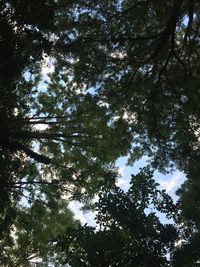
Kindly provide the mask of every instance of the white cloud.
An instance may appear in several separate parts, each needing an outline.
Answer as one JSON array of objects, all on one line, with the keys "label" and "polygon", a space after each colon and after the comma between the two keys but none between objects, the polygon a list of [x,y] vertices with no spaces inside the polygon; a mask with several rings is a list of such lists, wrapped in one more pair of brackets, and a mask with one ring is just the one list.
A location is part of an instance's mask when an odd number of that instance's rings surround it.
[{"label": "white cloud", "polygon": [[160,185],[161,189],[165,189],[167,193],[175,193],[175,192],[182,183],[184,180],[184,175],[180,172],[175,172],[174,175],[170,176],[172,177],[166,180],[161,179],[157,181]]},{"label": "white cloud", "polygon": [[130,185],[129,184],[131,176],[132,168],[131,168],[128,166],[126,166],[127,161],[127,157],[123,157],[119,159],[118,160],[116,165],[118,168],[118,172],[120,177],[117,179],[116,184],[119,187],[123,190],[126,191],[128,190]]},{"label": "white cloud", "polygon": [[95,214],[93,212],[89,212],[85,213],[84,212],[80,210],[82,206],[83,205],[79,202],[75,201],[71,201],[69,204],[69,208],[73,211],[76,219],[80,220],[82,224],[86,224],[86,223],[91,226],[95,227],[96,223],[95,222]]},{"label": "white cloud", "polygon": [[118,170],[118,171],[120,175],[120,176],[124,176],[125,174],[125,166],[120,166]]},{"label": "white cloud", "polygon": [[116,183],[117,186],[126,191],[127,189],[128,191],[129,185],[129,181],[128,183],[127,179],[122,178],[118,178],[117,182]]},{"label": "white cloud", "polygon": [[45,57],[45,59],[43,61],[41,66],[42,68],[41,67],[41,72],[43,76],[44,80],[50,81],[50,79],[48,75],[49,74],[53,73],[55,69],[55,65],[53,61],[50,57]]},{"label": "white cloud", "polygon": [[42,66],[42,74],[44,75],[48,75],[49,73],[53,73],[54,69],[54,65],[52,64],[46,64]]},{"label": "white cloud", "polygon": [[48,125],[46,124],[41,124],[43,123],[39,124],[36,124],[34,127],[35,130],[40,131],[45,131],[48,127]]}]

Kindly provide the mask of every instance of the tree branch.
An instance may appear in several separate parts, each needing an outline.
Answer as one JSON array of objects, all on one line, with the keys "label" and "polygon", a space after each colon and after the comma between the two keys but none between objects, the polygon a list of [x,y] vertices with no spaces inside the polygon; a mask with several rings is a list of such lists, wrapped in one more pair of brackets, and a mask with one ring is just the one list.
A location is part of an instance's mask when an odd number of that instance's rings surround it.
[{"label": "tree branch", "polygon": [[3,145],[6,147],[11,151],[14,151],[19,150],[25,152],[26,155],[41,163],[48,164],[52,163],[52,159],[49,158],[43,155],[41,155],[35,152],[23,145],[17,142],[13,142],[15,141],[11,142]]}]

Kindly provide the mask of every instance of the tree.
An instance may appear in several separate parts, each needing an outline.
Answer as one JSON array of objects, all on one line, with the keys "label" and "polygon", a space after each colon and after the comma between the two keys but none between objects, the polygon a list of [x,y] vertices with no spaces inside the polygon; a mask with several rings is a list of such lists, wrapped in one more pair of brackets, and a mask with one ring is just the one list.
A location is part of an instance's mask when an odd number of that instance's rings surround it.
[{"label": "tree", "polygon": [[179,204],[181,212],[185,222],[185,228],[187,229],[185,239],[184,237],[185,242],[176,252],[174,256],[174,261],[178,264],[175,266],[198,266],[200,258],[199,244],[200,240],[200,225],[199,208],[200,210],[199,201],[199,188],[200,184],[199,181],[198,164],[196,167],[196,162],[193,162],[192,167],[190,171],[190,176],[187,177],[187,179],[182,186],[178,189],[177,193],[179,197]]},{"label": "tree", "polygon": [[69,227],[76,229],[80,223],[74,219],[71,211],[67,207],[65,202],[59,201],[53,201],[53,199],[46,201],[39,199],[29,206],[31,207],[24,206],[23,208],[19,207],[19,212],[14,224],[12,231],[12,235],[9,242],[6,240],[0,244],[1,248],[0,260],[1,266],[31,266],[35,262],[41,263],[44,266],[57,266],[56,264],[62,260],[63,255],[56,245],[55,239],[56,239],[58,235],[64,235],[68,226]]},{"label": "tree", "polygon": [[[1,144],[3,149],[16,156],[19,152],[21,164],[27,162],[34,165],[35,178],[38,175],[37,184],[39,177],[48,177],[49,181],[54,178],[58,183],[67,182],[77,185],[77,191],[85,187],[89,188],[93,182],[103,179],[103,173],[108,173],[114,160],[120,155],[126,154],[129,146],[129,140],[132,136],[127,130],[123,128],[123,122],[119,125],[112,121],[106,107],[99,105],[96,100],[90,94],[76,93],[72,88],[68,89],[65,84],[63,78],[55,73],[51,75],[51,81],[47,83],[45,91],[40,91],[31,97],[31,101],[27,100],[28,112],[31,108],[31,113],[24,114],[24,109],[18,109],[17,115],[7,120],[7,128]],[[28,174],[29,178],[26,178],[26,173],[21,171],[22,175],[17,181],[13,181],[14,184],[26,184],[27,180],[34,183],[31,177],[31,173]],[[122,145],[117,145],[118,139],[122,134],[124,135]],[[23,87],[28,83],[18,85]],[[25,171],[31,171],[30,166]],[[88,189],[92,192],[92,188]]]},{"label": "tree", "polygon": [[[143,155],[148,155],[151,161],[151,166],[162,171],[175,166],[186,172],[188,179],[179,192],[182,215],[191,232],[185,237],[186,245],[174,254],[174,261],[182,263],[183,255],[192,252],[191,264],[197,264],[199,259],[199,250],[194,248],[198,245],[199,221],[198,175],[199,165],[199,56],[199,2],[195,0],[153,1],[90,1],[86,0],[74,1],[54,0],[24,1],[2,0],[0,6],[0,60],[0,90],[1,94],[0,107],[0,161],[1,165],[0,178],[0,225],[2,242],[11,242],[9,234],[18,217],[23,213],[19,206],[19,201],[27,199],[34,208],[42,196],[47,201],[50,197],[57,201],[66,196],[81,200],[87,201],[103,186],[112,187],[116,178],[114,163],[116,158],[129,152],[131,163]],[[138,221],[147,223],[152,231],[151,239],[156,242],[162,241],[158,251],[154,242],[151,251],[145,247],[147,236],[145,231],[142,241],[137,248],[145,251],[149,257],[144,258],[145,264],[158,257],[159,264],[167,264],[165,251],[172,245],[164,242],[155,229],[162,227],[153,213],[152,217],[156,222],[156,227],[149,220],[144,210],[139,210]],[[40,75],[44,55],[49,55],[54,60],[55,72],[49,76],[50,81],[44,82]],[[106,229],[98,234],[86,227],[84,231],[91,233],[94,238],[108,233]],[[129,196],[114,187],[113,191],[125,201]],[[118,238],[122,244],[127,243],[122,233]],[[25,71],[30,74],[29,80],[24,77]],[[192,214],[188,201],[193,204]],[[123,207],[121,212],[126,214],[127,209]],[[106,191],[109,199],[113,197]],[[136,244],[140,241],[134,236]],[[40,87],[45,84],[45,91]]]},{"label": "tree", "polygon": [[[129,143],[130,133],[123,128],[123,122],[119,125],[112,121],[106,107],[98,105],[95,99],[89,94],[78,93],[66,87],[62,78],[55,73],[51,75],[51,81],[47,83],[47,87],[45,91],[39,90],[32,96],[31,100],[27,100],[27,111],[22,107],[18,108],[17,113],[10,118],[6,120],[7,129],[1,144],[2,152],[2,160],[5,166],[2,172],[2,184],[1,191],[5,198],[2,198],[2,206],[1,210],[2,214],[0,223],[2,231],[7,235],[10,233],[12,223],[15,223],[15,217],[20,215],[16,207],[17,203],[21,200],[28,199],[29,203],[34,204],[37,199],[41,195],[45,198],[52,197],[58,201],[65,198],[67,203],[71,199],[82,200],[89,205],[89,201],[104,183],[108,185],[115,183],[116,177],[116,170],[114,167],[114,162],[118,156],[127,154]],[[38,86],[34,81],[23,82],[19,84],[19,88],[30,84],[30,86]],[[124,140],[119,146],[118,141],[123,132]],[[3,172],[7,174],[7,179],[3,176]],[[39,79],[35,75],[33,79]]]},{"label": "tree", "polygon": [[153,166],[158,167],[162,171],[172,164],[185,171],[189,168],[191,160],[199,160],[199,85],[199,5],[198,1],[183,0],[165,1],[112,1],[103,1],[93,2],[87,0],[63,3],[62,19],[57,22],[58,33],[57,48],[57,55],[59,67],[63,67],[73,78],[78,87],[85,84],[87,89],[94,88],[99,97],[99,101],[107,103],[114,116],[118,116],[124,120],[132,130],[134,147],[131,152],[131,161],[135,160],[143,154],[147,154],[152,160]]},{"label": "tree", "polygon": [[[26,184],[38,184],[41,177],[61,177],[55,183],[71,182],[77,190],[77,196],[85,186],[92,192],[99,180],[103,179],[105,169],[105,177],[109,172],[110,166],[118,156],[126,154],[129,146],[131,135],[122,122],[117,124],[111,120],[109,111],[98,103],[96,99],[90,94],[76,93],[73,82],[70,83],[71,77],[67,76],[62,70],[58,70],[50,76],[46,86],[46,91],[40,90],[41,83],[45,84],[40,75],[40,70],[43,58],[45,54],[53,55],[56,36],[54,24],[56,18],[62,16],[60,9],[61,2],[51,1],[38,1],[36,6],[33,1],[5,1],[1,2],[2,24],[6,27],[0,32],[1,40],[2,55],[1,68],[2,82],[1,89],[7,91],[0,103],[0,116],[1,120],[0,133],[0,141],[2,160],[5,167],[2,171],[2,183],[7,193],[19,187],[21,191]],[[122,134],[124,141],[119,147],[118,140]],[[27,179],[27,174],[23,169],[24,165],[30,165],[25,169],[31,177]],[[26,71],[31,78],[28,79],[21,75]],[[35,181],[32,176],[33,169],[36,177]],[[4,170],[8,178],[4,179]],[[88,182],[93,179],[93,186]],[[115,128],[119,130],[119,134],[115,132]],[[41,151],[36,151],[35,146]],[[7,57],[11,61],[6,61]],[[43,165],[49,165],[53,167]]]},{"label": "tree", "polygon": [[[30,70],[37,69],[38,63],[41,59],[42,55],[50,50],[50,41],[46,34],[48,30],[52,27],[54,14],[53,9],[53,1],[37,1],[37,5],[34,5],[34,1],[6,1],[2,0],[0,4],[0,92],[1,96],[0,105],[0,161],[1,165],[0,176],[1,193],[0,208],[0,218],[1,238],[5,230],[7,231],[13,219],[16,215],[16,203],[19,199],[19,192],[13,191],[13,185],[20,176],[24,165],[21,163],[25,157],[20,153],[13,153],[13,149],[9,149],[4,145],[5,141],[8,137],[10,127],[10,122],[19,110],[24,114],[26,105],[26,99],[30,97],[29,87],[24,87],[23,92],[19,90],[19,84],[22,79],[22,75],[27,67]],[[22,126],[18,124],[14,126],[18,129]]]},{"label": "tree", "polygon": [[[157,188],[158,184],[152,179],[152,172],[148,166],[132,177],[130,189],[126,193],[114,185],[111,191],[104,187],[99,195],[99,200],[95,205],[97,213],[96,218],[97,225],[96,229],[86,225],[79,227],[78,231],[73,229],[67,232],[66,236],[60,237],[58,244],[66,255],[65,263],[74,267],[77,266],[172,266],[167,258],[167,253],[172,256],[176,247],[175,244],[180,238],[178,229],[176,223],[179,216],[177,212],[179,208],[173,202],[169,195]],[[172,219],[174,223],[161,223],[156,213],[161,212],[168,218]]]},{"label": "tree", "polygon": [[[120,118],[132,133],[132,144],[129,161],[133,163],[144,154],[148,156],[153,167],[163,172],[170,169],[177,168],[185,172],[188,179],[179,192],[182,215],[185,219],[190,221],[194,230],[187,243],[185,251],[192,251],[191,255],[195,255],[192,264],[197,264],[199,257],[199,252],[197,248],[199,228],[199,198],[198,194],[199,182],[199,157],[200,153],[199,138],[200,121],[199,110],[199,48],[199,2],[195,0],[153,1],[103,1],[93,2],[85,0],[81,1],[72,1],[62,7],[62,20],[57,22],[58,37],[56,50],[60,52],[57,55],[58,66],[71,75],[77,87],[86,85],[86,91],[94,88],[96,96],[109,107],[115,119]],[[182,251],[180,258],[186,260],[188,252]],[[186,248],[192,241],[190,250]]]},{"label": "tree", "polygon": [[50,37],[53,27],[53,21],[55,16],[54,11],[55,4],[53,0],[41,1],[15,1],[9,0],[7,1],[3,0],[0,4],[0,11],[1,15],[0,24],[0,36],[1,40],[0,45],[0,80],[1,104],[0,108],[1,128],[1,134],[6,133],[5,124],[6,119],[12,117],[14,110],[20,106],[22,108],[25,104],[24,97],[30,97],[30,93],[29,88],[23,88],[23,92],[18,89],[18,84],[22,78],[22,75],[27,68],[31,71],[36,70],[44,54],[49,54],[52,46],[52,43]]},{"label": "tree", "polygon": [[[126,154],[129,146],[130,133],[123,126],[123,121],[118,125],[112,120],[109,112],[105,106],[99,104],[91,94],[85,94],[74,89],[73,83],[69,84],[71,78],[61,71],[57,71],[51,75],[47,82],[41,77],[41,70],[44,57],[53,53],[54,42],[57,37],[53,26],[59,7],[57,1],[2,1],[0,5],[1,18],[0,43],[1,52],[0,75],[0,90],[2,97],[0,101],[0,159],[1,163],[0,180],[1,189],[0,224],[2,239],[10,233],[12,225],[19,215],[18,202],[27,199],[33,205],[40,195],[48,199],[49,195],[57,200],[67,197],[87,201],[96,193],[102,184],[114,183],[116,178],[116,171],[114,167],[114,161],[118,156]],[[125,140],[118,145],[118,140],[122,133]],[[41,88],[41,84],[46,86],[45,92]],[[119,134],[114,130],[119,128]]]}]

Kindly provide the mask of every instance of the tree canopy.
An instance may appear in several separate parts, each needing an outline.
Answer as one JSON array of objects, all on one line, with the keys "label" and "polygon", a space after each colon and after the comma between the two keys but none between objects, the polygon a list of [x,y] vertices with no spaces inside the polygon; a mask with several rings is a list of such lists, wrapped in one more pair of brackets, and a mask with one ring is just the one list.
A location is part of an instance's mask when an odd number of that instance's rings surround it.
[{"label": "tree canopy", "polygon": [[[153,174],[149,167],[145,167],[136,175],[132,175],[130,189],[126,192],[115,186],[110,190],[104,188],[99,194],[99,199],[95,206],[97,213],[96,217],[97,227],[95,229],[86,225],[81,226],[77,229],[68,229],[67,233],[59,239],[57,244],[66,254],[64,262],[72,266],[97,266],[99,267],[108,266],[194,266],[195,261],[188,260],[185,256],[184,260],[179,256],[184,254],[183,247],[179,247],[178,243],[181,239],[187,242],[190,235],[187,234],[188,229],[179,213],[179,207],[173,201],[171,197],[163,190],[158,190],[158,185],[152,177]],[[159,212],[165,216],[165,223],[161,222]],[[182,228],[179,226],[182,222]]]},{"label": "tree canopy", "polygon": [[[200,131],[199,96],[199,22],[200,6],[197,0],[142,1],[112,0],[95,1],[35,0],[2,0],[0,4],[0,192],[0,246],[3,248],[0,263],[6,266],[28,266],[30,257],[41,257],[45,264],[60,264],[65,256],[72,266],[94,266],[94,259],[99,261],[99,267],[105,259],[104,266],[131,266],[130,264],[150,266],[154,260],[154,266],[166,266],[170,264],[177,266],[197,266],[200,257],[199,246],[199,230],[200,226],[199,207],[199,159],[200,155],[199,136]],[[165,192],[160,191],[153,180],[148,168],[133,178],[129,192],[124,192],[115,185],[118,175],[115,160],[121,156],[129,156],[128,163],[133,164],[144,155],[148,156],[151,171],[158,170],[164,173],[176,168],[185,172],[187,179],[177,192],[178,200],[176,205]],[[92,206],[92,198],[101,191],[99,202],[95,204],[98,211],[97,220],[102,228],[94,230],[75,221],[67,206],[71,199],[82,201],[87,207]],[[161,211],[174,220],[174,224],[163,224],[156,213],[146,211],[153,206],[154,210]],[[73,243],[71,239],[53,242],[52,240],[62,240],[66,220],[66,226],[74,225],[72,232],[77,241]],[[66,252],[56,251],[55,242],[62,243],[61,248],[68,244]],[[52,64],[52,70],[44,75],[46,64]],[[55,232],[50,232],[54,222],[59,221]],[[102,245],[109,249],[109,253],[103,250]],[[119,242],[119,247],[114,247],[114,243]],[[181,241],[181,247],[174,244]],[[170,237],[165,240],[164,233]],[[170,252],[171,258],[166,257]]]},{"label": "tree canopy", "polygon": [[86,1],[72,1],[63,6],[62,20],[58,21],[58,51],[63,51],[57,54],[59,65],[68,73],[73,76],[78,88],[84,84],[87,88],[94,88],[100,100],[108,104],[115,116],[119,116],[128,123],[133,133],[133,141],[136,145],[132,152],[131,160],[135,160],[144,153],[151,157],[153,165],[162,169],[173,163],[181,169],[188,171],[191,153],[193,161],[198,161],[199,153],[198,137],[199,123],[199,81],[198,76],[199,62],[198,58],[199,40],[199,1],[133,1]]}]

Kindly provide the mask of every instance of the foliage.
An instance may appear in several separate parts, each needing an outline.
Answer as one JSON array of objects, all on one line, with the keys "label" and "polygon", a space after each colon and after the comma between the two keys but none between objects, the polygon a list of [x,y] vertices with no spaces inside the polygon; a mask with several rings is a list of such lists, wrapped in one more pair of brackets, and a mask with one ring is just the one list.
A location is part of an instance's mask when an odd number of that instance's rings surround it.
[{"label": "foliage", "polygon": [[[103,183],[107,184],[115,182],[116,172],[113,164],[118,156],[126,154],[129,146],[130,133],[123,126],[123,122],[119,125],[112,121],[110,115],[105,106],[101,106],[90,94],[85,94],[74,89],[73,82],[69,84],[71,78],[58,71],[45,78],[41,74],[45,56],[52,53],[54,43],[55,33],[53,24],[57,13],[57,6],[56,1],[37,1],[37,5],[32,1],[1,1],[1,17],[0,46],[1,50],[0,79],[0,89],[2,97],[0,101],[0,152],[1,169],[0,173],[1,195],[0,226],[2,231],[9,232],[9,228],[18,212],[16,206],[22,197],[29,198],[29,203],[34,202],[38,195],[53,196],[57,199],[66,196],[85,201],[92,197],[98,190]],[[118,145],[118,140],[123,133],[125,140]],[[117,134],[115,129],[119,130]]]},{"label": "foliage", "polygon": [[[66,236],[60,238],[58,244],[66,254],[66,258],[65,262],[74,267],[77,266],[171,266],[167,258],[167,252],[171,257],[176,247],[175,244],[180,238],[178,229],[176,223],[178,219],[178,208],[173,202],[170,196],[163,191],[158,190],[158,185],[152,178],[152,171],[147,167],[140,171],[140,173],[132,176],[130,189],[126,193],[116,186],[109,190],[104,187],[99,194],[99,200],[96,204],[96,212],[97,210],[96,221],[97,225],[96,229],[86,225],[79,227],[78,231],[73,229],[66,234]],[[166,223],[162,223],[159,219],[158,212],[162,213],[169,219],[173,220],[173,223],[168,223],[165,218]]]},{"label": "foliage", "polygon": [[12,234],[10,238],[10,242],[1,243],[1,252],[0,256],[1,260],[1,266],[31,266],[35,262],[41,262],[42,266],[49,266],[49,264],[55,266],[63,257],[61,252],[55,245],[55,238],[59,235],[63,235],[69,226],[76,228],[80,222],[73,220],[73,215],[66,206],[66,204],[59,201],[43,201],[38,199],[29,207],[20,208],[12,230]]},{"label": "foliage", "polygon": [[38,67],[38,65],[45,53],[49,54],[51,49],[52,43],[49,37],[53,29],[53,21],[55,16],[54,11],[54,6],[55,4],[53,0],[42,1],[38,0],[36,5],[34,1],[22,1],[2,0],[0,4],[0,12],[1,16],[0,21],[0,58],[1,62],[0,67],[0,81],[1,103],[0,109],[1,123],[1,134],[6,132],[5,121],[13,116],[14,109],[19,107],[23,108],[25,104],[22,100],[24,100],[24,96],[30,97],[30,92],[28,87],[21,91],[19,89],[18,84],[22,77],[22,73],[28,68],[32,71]]},{"label": "foliage", "polygon": [[134,162],[139,157],[146,153],[151,159],[153,166],[165,170],[167,166],[174,165],[183,170],[187,170],[191,157],[195,160],[199,159],[199,80],[199,2],[189,0],[161,1],[92,1],[84,0],[82,1],[69,1],[67,5],[63,0],[62,19],[57,22],[58,33],[57,48],[58,68],[63,67],[72,77],[78,88],[84,84],[88,88],[95,88],[100,101],[107,103],[115,116],[119,116],[127,123],[127,127],[131,127],[133,134],[133,141],[136,145],[132,148],[130,160]]},{"label": "foliage", "polygon": [[[70,1],[67,6],[63,4],[62,19],[57,22],[57,33],[59,37],[57,41],[57,55],[58,68],[62,68],[72,77],[75,84],[79,87],[85,85],[87,90],[94,88],[95,93],[99,100],[107,105],[115,118],[120,118],[124,123],[124,127],[132,131],[132,147],[130,151],[129,163],[133,163],[144,155],[149,156],[152,166],[163,172],[174,167],[185,172],[188,179],[179,191],[180,199],[179,203],[182,211],[182,215],[192,229],[192,233],[185,246],[186,250],[180,253],[181,264],[194,266],[199,260],[198,242],[199,238],[199,196],[198,192],[199,184],[199,128],[199,33],[199,2],[194,0],[154,1],[93,1],[83,0],[81,1]],[[189,252],[191,256],[188,264],[187,257]]]},{"label": "foliage", "polygon": [[22,74],[27,68],[36,70],[38,66],[37,62],[42,58],[43,53],[47,53],[50,49],[50,42],[45,33],[53,26],[53,1],[37,1],[38,5],[34,5],[33,1],[6,1],[2,0],[0,4],[0,92],[1,96],[0,105],[0,161],[1,165],[0,176],[0,183],[1,187],[0,192],[1,196],[0,211],[0,220],[1,236],[7,231],[16,215],[16,202],[19,201],[19,195],[23,188],[17,188],[17,184],[20,178],[24,165],[31,165],[24,159],[24,154],[17,150],[15,146],[10,147],[10,128],[15,128],[16,132],[23,126],[19,122],[12,125],[13,119],[19,111],[22,117],[26,112],[26,102],[30,97],[31,92],[29,87],[23,87],[22,92],[19,88],[19,83],[23,83]]},{"label": "foliage", "polygon": [[[101,228],[95,230],[87,226],[80,226],[79,231],[73,229],[68,242],[69,248],[75,246],[75,250],[67,250],[67,259],[75,266],[94,266],[118,265],[165,266],[169,263],[165,253],[171,254],[170,264],[177,266],[197,266],[200,258],[199,245],[199,229],[200,225],[199,208],[199,117],[199,2],[195,0],[143,1],[101,0],[97,1],[33,0],[2,0],[0,4],[0,120],[0,234],[2,253],[2,264],[27,266],[29,257],[35,255],[42,258],[46,265],[48,258],[57,265],[57,259],[52,251],[56,249],[50,239],[57,235],[63,236],[63,220],[53,234],[51,225],[62,218],[73,224],[72,216],[66,207],[70,198],[87,202],[102,188],[100,199],[96,206],[98,211],[97,220]],[[180,198],[176,207],[165,192],[158,190],[149,170],[146,169],[132,179],[132,184],[127,194],[114,185],[117,176],[114,164],[117,157],[129,154],[129,164],[133,163],[144,155],[148,155],[152,167],[164,171],[176,167],[187,174],[187,180],[178,192]],[[42,75],[44,64],[48,59],[52,60],[55,70],[46,77]],[[163,225],[154,210],[162,212],[177,224]],[[174,246],[175,239],[182,242],[181,248]],[[18,240],[12,239],[13,227]],[[52,208],[48,207],[49,203],[54,203]],[[25,201],[28,207],[21,205]],[[63,254],[59,252],[56,257]],[[75,241],[70,238],[76,237]]]}]

